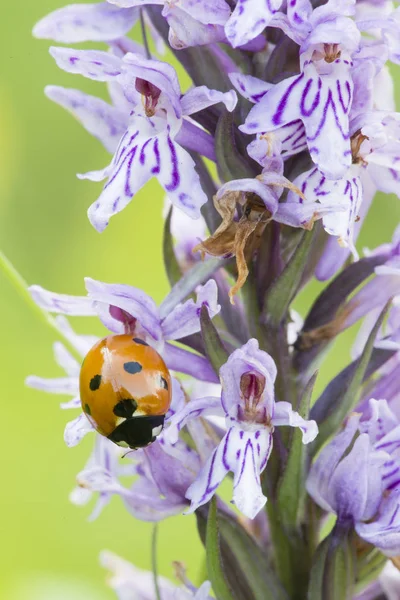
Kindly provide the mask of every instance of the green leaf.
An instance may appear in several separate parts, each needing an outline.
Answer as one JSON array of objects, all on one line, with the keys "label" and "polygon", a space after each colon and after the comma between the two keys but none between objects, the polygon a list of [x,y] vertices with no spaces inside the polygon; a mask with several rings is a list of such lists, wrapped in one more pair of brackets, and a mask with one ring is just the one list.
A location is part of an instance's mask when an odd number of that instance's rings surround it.
[{"label": "green leaf", "polygon": [[204,304],[201,308],[200,317],[201,332],[203,340],[206,355],[214,369],[217,375],[219,375],[219,371],[222,365],[225,364],[229,357],[229,355],[209,315],[207,307]]},{"label": "green leaf", "polygon": [[218,519],[221,536],[228,545],[241,567],[242,572],[242,576],[246,578],[252,593],[255,600],[287,600],[287,596],[280,583],[276,575],[270,566],[267,557],[251,537],[238,522],[220,511]]},{"label": "green leaf", "polygon": [[166,273],[171,286],[173,286],[182,278],[182,273],[175,254],[173,241],[171,231],[171,222],[173,207],[171,206],[164,224],[163,239],[163,256]]},{"label": "green leaf", "polygon": [[310,574],[310,579],[307,600],[323,600],[322,591],[325,564],[330,542],[329,538],[325,538],[317,548],[314,557],[314,562]]},{"label": "green leaf", "polygon": [[[289,529],[298,527],[302,510],[304,506],[306,470],[306,460],[308,447],[302,443],[302,432],[297,428],[293,431],[288,451],[288,456],[282,477],[279,484],[277,498],[277,506],[279,511],[285,528]],[[302,395],[297,412],[305,419],[309,419],[310,403],[312,393],[317,375],[317,371],[308,383]]]},{"label": "green leaf", "polygon": [[[318,421],[319,429],[319,433],[313,445],[312,449],[313,453],[317,452],[330,436],[338,430],[346,416],[354,409],[358,402],[362,384],[371,357],[376,336],[389,309],[391,301],[389,301],[381,313],[373,329],[370,334],[362,354],[357,361],[352,375],[341,395],[336,394],[336,402],[332,402],[329,396],[324,395],[322,399],[318,399],[311,413],[312,419],[314,414],[324,415],[323,419]],[[324,411],[321,411],[321,400],[324,404]]]},{"label": "green leaf", "polygon": [[342,527],[338,522],[333,530],[317,549],[315,553],[313,566],[311,572],[308,596],[308,600],[351,600],[353,596],[355,584],[355,555],[351,538],[351,530],[346,526]]},{"label": "green leaf", "polygon": [[217,518],[216,498],[214,496],[210,503],[206,531],[206,551],[208,576],[218,600],[232,600],[232,594],[229,588],[223,569],[220,551],[219,538],[219,532]]},{"label": "green leaf", "polygon": [[251,163],[244,158],[237,148],[234,132],[234,115],[225,108],[218,121],[215,137],[215,149],[219,174],[222,180],[229,181],[233,179],[246,178],[253,178],[257,174],[253,169]]},{"label": "green leaf", "polygon": [[297,247],[282,273],[274,282],[269,289],[266,298],[263,313],[263,317],[266,322],[276,327],[285,319],[290,305],[299,287],[302,277],[304,269],[309,257],[309,253],[314,237],[314,231],[305,231],[300,242]]},{"label": "green leaf", "polygon": [[213,274],[217,270],[222,267],[227,263],[227,259],[217,258],[209,258],[209,259],[195,264],[174,286],[169,293],[160,306],[160,314],[161,318],[165,318],[175,307],[194,291],[197,286],[207,281]]}]

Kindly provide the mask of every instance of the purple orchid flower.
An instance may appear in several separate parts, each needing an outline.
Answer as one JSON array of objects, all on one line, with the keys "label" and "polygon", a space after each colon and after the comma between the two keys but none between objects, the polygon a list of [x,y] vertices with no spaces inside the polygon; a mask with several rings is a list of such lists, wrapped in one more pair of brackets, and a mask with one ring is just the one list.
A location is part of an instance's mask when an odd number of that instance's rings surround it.
[{"label": "purple orchid flower", "polygon": [[214,280],[209,280],[206,285],[197,287],[197,300],[190,299],[176,306],[172,311],[166,312],[162,304],[158,308],[153,299],[142,291],[129,285],[115,284],[107,284],[86,277],[85,281],[88,295],[83,297],[58,294],[45,290],[39,286],[31,286],[30,291],[35,302],[49,312],[60,313],[73,316],[98,316],[106,327],[113,333],[133,332],[154,347],[163,357],[169,369],[189,374],[198,379],[212,382],[217,380],[208,360],[201,356],[169,343],[168,340],[174,341],[200,331],[200,310],[203,305],[207,306],[211,318],[221,310],[217,302],[217,287]]},{"label": "purple orchid flower", "polygon": [[[100,555],[100,562],[102,566],[108,570],[111,574],[108,578],[108,584],[116,593],[118,600],[156,600],[157,596],[154,587],[154,577],[153,573],[140,570],[130,563],[111,552],[107,551],[102,551]],[[186,578],[183,567],[177,573],[184,586],[179,586],[174,585],[167,579],[161,576],[157,578],[159,590],[163,600],[212,600],[210,594],[211,584],[206,580],[198,589]]]},{"label": "purple orchid flower", "polygon": [[[73,502],[80,505],[88,502],[94,493],[99,496],[92,518],[96,518],[113,494],[121,497],[128,512],[135,518],[145,521],[158,521],[183,512],[190,505],[184,494],[193,481],[201,466],[199,455],[182,442],[172,447],[162,439],[155,442],[146,449],[125,453],[125,459],[131,460],[123,466],[118,459],[122,456],[112,448],[114,444],[105,438],[96,435],[96,446],[86,466],[77,476],[78,488],[70,495]],[[127,487],[118,480],[122,476],[136,476],[133,484]]]},{"label": "purple orchid flower", "polygon": [[346,427],[321,453],[312,467],[307,482],[307,490],[316,502],[325,510],[337,514],[339,521],[352,521],[358,534],[365,540],[379,548],[383,553],[389,556],[399,555],[400,549],[400,502],[400,464],[398,458],[398,449],[400,445],[400,422],[390,409],[386,400],[371,400],[370,401],[371,418],[360,422],[360,415],[355,415],[350,418]]},{"label": "purple orchid flower", "polygon": [[238,0],[231,16],[225,26],[226,37],[233,47],[242,46],[253,40],[262,33],[265,28],[270,24],[274,15],[280,8],[282,4],[282,0]]},{"label": "purple orchid flower", "polygon": [[250,518],[254,518],[267,501],[261,490],[260,475],[265,468],[272,449],[272,434],[275,426],[288,425],[301,428],[303,435],[303,443],[308,443],[316,437],[318,430],[315,422],[302,419],[287,402],[274,402],[274,383],[276,375],[276,365],[267,353],[260,350],[256,339],[252,339],[241,348],[234,351],[220,371],[222,390],[222,397],[208,397],[190,401],[183,409],[171,418],[169,427],[164,434],[167,440],[175,444],[178,440],[179,431],[193,418],[212,414],[225,416],[227,431],[220,443],[211,455],[194,482],[187,491],[186,496],[191,500],[190,513],[209,501],[229,471],[233,472],[234,476],[233,502],[241,512]]},{"label": "purple orchid flower", "polygon": [[[279,13],[274,17],[272,25],[280,28],[300,46],[300,59],[301,73],[277,83],[266,92],[258,103],[253,107],[241,129],[248,134],[272,132],[301,120],[304,126],[309,150],[312,159],[327,178],[337,179],[342,177],[351,164],[349,117],[353,93],[353,85],[351,75],[351,54],[357,49],[360,37],[355,23],[346,15],[352,13],[353,3],[348,4],[347,10],[343,10],[343,4],[334,0],[313,10],[310,0],[297,0],[289,3],[287,15]],[[326,144],[326,135],[329,135],[330,144]]]},{"label": "purple orchid flower", "polygon": [[[52,87],[47,90],[48,95],[79,118],[87,129],[102,140],[107,149],[115,152],[112,163],[103,170],[88,173],[79,177],[99,181],[108,177],[108,181],[100,197],[89,209],[89,219],[98,231],[102,231],[108,224],[110,217],[123,209],[142,186],[153,177],[157,177],[173,203],[193,218],[199,218],[201,206],[208,200],[203,191],[191,157],[183,147],[198,151],[209,158],[214,159],[214,143],[212,137],[186,117],[222,101],[231,112],[237,103],[236,93],[232,91],[224,93],[203,86],[192,89],[182,96],[174,67],[159,61],[145,59],[140,55],[129,52],[122,57],[99,51],[52,48],[51,52],[59,67],[71,73],[78,73],[92,79],[111,83],[114,87],[114,94],[118,93],[118,105],[113,107],[104,102],[76,91]],[[116,84],[122,88],[116,92]]]}]

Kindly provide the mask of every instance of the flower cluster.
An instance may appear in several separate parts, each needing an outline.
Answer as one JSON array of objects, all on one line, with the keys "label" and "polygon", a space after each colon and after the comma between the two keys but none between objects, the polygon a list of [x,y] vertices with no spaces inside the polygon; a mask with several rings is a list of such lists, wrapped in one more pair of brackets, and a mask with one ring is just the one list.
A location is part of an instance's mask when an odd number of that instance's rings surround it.
[{"label": "flower cluster", "polygon": [[[85,279],[87,296],[70,296],[31,286],[31,297],[45,311],[58,314],[55,321],[67,344],[83,359],[98,339],[74,333],[65,316],[92,316],[101,320],[107,336],[129,334],[135,342],[155,350],[172,373],[169,408],[163,430],[151,444],[125,454],[110,440],[96,432],[93,453],[79,475],[70,500],[81,505],[96,497],[93,519],[116,494],[134,518],[155,522],[179,513],[195,513],[208,554],[208,580],[196,589],[179,569],[182,588],[160,578],[156,595],[153,578],[106,552],[101,561],[114,572],[111,583],[119,598],[210,598],[211,585],[217,598],[253,599],[258,598],[377,598],[400,586],[387,557],[400,568],[400,396],[397,383],[400,372],[400,237],[397,229],[391,243],[383,244],[360,259],[355,243],[376,191],[400,195],[400,114],[395,111],[392,80],[386,62],[400,63],[400,12],[387,0],[329,0],[325,3],[306,0],[110,0],[96,4],[77,4],[58,9],[36,24],[33,35],[60,43],[102,42],[102,50],[54,46],[49,51],[61,70],[107,84],[109,102],[69,87],[47,86],[45,95],[71,112],[112,156],[107,167],[78,177],[107,183],[88,211],[90,223],[101,233],[149,180],[156,177],[166,195],[164,257],[171,290],[159,307],[144,291],[132,286]],[[347,367],[311,402],[318,367],[331,343],[341,332],[363,320]],[[62,343],[55,343],[55,358],[67,376],[50,380],[31,375],[26,382],[37,389],[72,396],[61,408],[81,409],[80,365]],[[335,276],[301,319],[292,308],[294,299],[313,277],[325,282]],[[88,404],[66,427],[65,440],[70,447],[96,428]],[[175,66],[179,61],[194,85],[182,91]],[[219,493],[224,479],[231,479],[232,494]],[[331,533],[323,526],[328,514],[335,515]],[[115,412],[120,422],[142,417]],[[140,29],[142,45],[128,35]]]}]

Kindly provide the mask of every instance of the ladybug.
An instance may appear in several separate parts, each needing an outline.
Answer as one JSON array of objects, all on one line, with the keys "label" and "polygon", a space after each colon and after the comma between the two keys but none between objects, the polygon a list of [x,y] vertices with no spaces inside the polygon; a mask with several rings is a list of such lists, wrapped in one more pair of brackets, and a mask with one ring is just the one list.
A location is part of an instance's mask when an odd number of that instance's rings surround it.
[{"label": "ladybug", "polygon": [[128,334],[121,335],[109,335],[95,344],[84,358],[80,374],[80,394],[83,411],[96,430],[118,445],[134,449],[144,447],[153,442],[163,429],[165,415],[170,407],[172,391],[171,377],[163,360],[156,350],[141,339]]}]

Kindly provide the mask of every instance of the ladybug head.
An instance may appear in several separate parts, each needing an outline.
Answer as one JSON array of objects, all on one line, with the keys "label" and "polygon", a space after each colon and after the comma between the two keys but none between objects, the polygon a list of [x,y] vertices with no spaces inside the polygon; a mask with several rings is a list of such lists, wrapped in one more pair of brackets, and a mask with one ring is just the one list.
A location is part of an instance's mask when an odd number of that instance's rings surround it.
[{"label": "ladybug head", "polygon": [[128,418],[117,426],[114,431],[107,437],[112,441],[118,445],[126,447],[127,446],[132,449],[143,448],[155,441],[157,436],[161,433],[164,423],[165,415],[157,415],[155,416],[140,416]]}]

